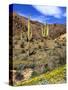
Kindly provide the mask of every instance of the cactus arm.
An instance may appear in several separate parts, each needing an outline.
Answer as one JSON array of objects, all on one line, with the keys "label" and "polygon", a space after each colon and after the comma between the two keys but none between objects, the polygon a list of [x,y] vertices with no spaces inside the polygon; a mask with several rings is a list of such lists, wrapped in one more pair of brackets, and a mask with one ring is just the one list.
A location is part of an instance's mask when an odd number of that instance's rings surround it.
[{"label": "cactus arm", "polygon": [[41,27],[42,31],[42,37],[43,35],[43,27]]},{"label": "cactus arm", "polygon": [[44,25],[42,28],[42,36],[45,37]]},{"label": "cactus arm", "polygon": [[32,37],[32,31],[31,29],[30,36],[30,40]]},{"label": "cactus arm", "polygon": [[30,22],[30,17],[29,15],[28,22],[28,39],[29,41],[32,37],[32,32]]},{"label": "cactus arm", "polygon": [[30,16],[28,19],[28,39],[29,41],[30,31]]},{"label": "cactus arm", "polygon": [[47,23],[45,26],[45,37],[48,37],[49,33],[49,29]]},{"label": "cactus arm", "polygon": [[43,28],[42,26],[42,35],[43,37],[47,37],[49,34],[49,29],[47,23],[46,26],[45,24]]},{"label": "cactus arm", "polygon": [[49,29],[47,24],[47,37],[49,34]]}]

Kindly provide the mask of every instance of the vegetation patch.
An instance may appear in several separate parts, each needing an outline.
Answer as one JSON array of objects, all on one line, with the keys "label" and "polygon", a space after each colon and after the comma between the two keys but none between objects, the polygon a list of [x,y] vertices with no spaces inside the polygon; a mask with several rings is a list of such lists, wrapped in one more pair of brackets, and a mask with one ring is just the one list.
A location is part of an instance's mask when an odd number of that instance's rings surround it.
[{"label": "vegetation patch", "polygon": [[33,78],[26,81],[22,81],[18,83],[16,83],[16,86],[27,85],[38,85],[43,83],[44,84],[48,84],[46,83],[53,84],[57,84],[59,82],[64,81],[62,83],[65,81],[66,77],[65,78],[66,74],[65,76],[66,70],[66,65],[64,65],[60,67],[55,69],[56,70],[54,70],[50,72],[48,72],[39,76]]}]

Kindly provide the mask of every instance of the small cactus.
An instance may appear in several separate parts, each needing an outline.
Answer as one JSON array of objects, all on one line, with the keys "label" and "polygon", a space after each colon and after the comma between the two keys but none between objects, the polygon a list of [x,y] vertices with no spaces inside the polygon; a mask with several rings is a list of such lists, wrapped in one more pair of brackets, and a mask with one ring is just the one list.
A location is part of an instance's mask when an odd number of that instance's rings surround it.
[{"label": "small cactus", "polygon": [[30,23],[30,16],[28,19],[28,40],[31,40],[32,36],[32,33]]}]

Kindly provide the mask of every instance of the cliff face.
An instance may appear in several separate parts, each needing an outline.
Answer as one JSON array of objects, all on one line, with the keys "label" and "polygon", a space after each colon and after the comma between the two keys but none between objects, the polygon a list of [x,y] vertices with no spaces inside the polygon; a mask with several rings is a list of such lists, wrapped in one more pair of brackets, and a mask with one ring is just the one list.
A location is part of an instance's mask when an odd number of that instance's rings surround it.
[{"label": "cliff face", "polygon": [[[35,72],[37,74],[41,74],[48,71],[48,70],[52,70],[55,69],[55,68],[65,64],[66,62],[66,25],[56,24],[52,24],[48,25],[49,27],[49,38],[46,38],[48,39],[42,37],[41,32],[41,27],[43,24],[36,21],[30,21],[31,25],[32,35],[32,39],[29,43],[27,39],[27,34],[28,26],[27,28],[28,20],[28,19],[24,17],[20,16],[15,13],[12,14],[14,15],[10,14],[10,23],[9,21],[10,28],[13,21],[13,36],[12,41],[13,43],[12,48],[10,44],[10,47],[13,49],[13,58],[12,56],[13,62],[13,69],[16,70],[16,71],[30,68],[30,69],[34,71],[31,72]],[[22,40],[21,37],[21,33],[22,35]],[[10,37],[11,39],[11,36]]]}]

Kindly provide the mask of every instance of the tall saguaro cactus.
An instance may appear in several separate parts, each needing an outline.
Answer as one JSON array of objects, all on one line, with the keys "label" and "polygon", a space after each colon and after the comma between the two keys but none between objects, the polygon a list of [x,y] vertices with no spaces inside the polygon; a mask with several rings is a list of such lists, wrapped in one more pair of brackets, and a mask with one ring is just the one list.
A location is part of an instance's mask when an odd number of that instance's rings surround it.
[{"label": "tall saguaro cactus", "polygon": [[31,40],[32,36],[32,32],[30,22],[30,17],[29,15],[28,22],[28,40]]},{"label": "tall saguaro cactus", "polygon": [[45,31],[45,36],[48,37],[49,33],[49,28],[47,24],[46,24],[44,29]]},{"label": "tall saguaro cactus", "polygon": [[42,27],[42,36],[45,37],[45,35],[44,24]]},{"label": "tall saguaro cactus", "polygon": [[49,28],[47,24],[46,27],[46,36],[49,36]]},{"label": "tall saguaro cactus", "polygon": [[44,37],[48,37],[49,33],[49,29],[47,24],[43,26],[42,29],[42,36]]}]

